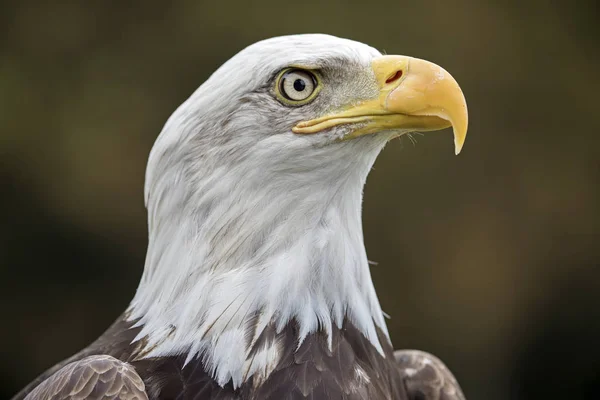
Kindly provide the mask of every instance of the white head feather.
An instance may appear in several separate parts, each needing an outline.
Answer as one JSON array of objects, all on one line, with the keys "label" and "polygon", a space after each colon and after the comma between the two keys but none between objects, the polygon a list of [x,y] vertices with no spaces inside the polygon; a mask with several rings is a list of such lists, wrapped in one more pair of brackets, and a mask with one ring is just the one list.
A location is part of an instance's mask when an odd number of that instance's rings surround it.
[{"label": "white head feather", "polygon": [[[361,43],[324,35],[301,35],[268,39],[246,48],[223,65],[170,117],[149,156],[145,192],[149,223],[149,244],[143,277],[129,309],[131,318],[142,328],[138,338],[148,338],[148,357],[188,353],[188,360],[199,355],[221,386],[231,380],[235,388],[251,375],[264,380],[278,360],[279,349],[276,344],[251,361],[247,360],[247,324],[259,322],[256,337],[269,322],[281,328],[294,319],[300,328],[299,341],[319,329],[329,333],[347,317],[380,352],[381,348],[376,332],[376,326],[387,334],[383,314],[373,287],[364,245],[361,220],[362,189],[371,166],[390,136],[373,135],[343,142],[335,141],[353,127],[344,126],[314,135],[295,135],[290,128],[299,121],[313,118],[354,101],[377,96],[377,87],[369,62],[381,53]],[[316,100],[309,105],[294,108],[284,105],[273,96],[273,78],[280,70],[294,64],[329,70],[329,80]]]}]

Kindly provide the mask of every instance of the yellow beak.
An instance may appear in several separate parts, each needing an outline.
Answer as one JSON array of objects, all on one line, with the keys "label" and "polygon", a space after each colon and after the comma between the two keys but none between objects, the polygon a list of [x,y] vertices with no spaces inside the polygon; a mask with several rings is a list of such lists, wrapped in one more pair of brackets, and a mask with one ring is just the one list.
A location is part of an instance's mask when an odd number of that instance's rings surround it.
[{"label": "yellow beak", "polygon": [[351,138],[383,131],[431,131],[443,129],[452,126],[454,133],[455,153],[459,154],[465,141],[468,124],[468,112],[465,98],[458,84],[451,75],[442,68],[428,61],[404,56],[382,56],[373,60],[371,65],[380,90],[379,97],[360,103],[340,112],[315,119],[301,122],[292,128],[293,132],[300,134],[312,134],[337,125],[356,123],[360,124],[358,128],[344,139]]}]

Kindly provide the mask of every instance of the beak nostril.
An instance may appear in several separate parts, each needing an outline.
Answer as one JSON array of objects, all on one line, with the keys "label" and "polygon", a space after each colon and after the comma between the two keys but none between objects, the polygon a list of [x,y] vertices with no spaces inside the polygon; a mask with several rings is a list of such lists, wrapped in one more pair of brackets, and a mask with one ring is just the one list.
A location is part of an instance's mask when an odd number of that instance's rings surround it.
[{"label": "beak nostril", "polygon": [[403,74],[403,70],[399,70],[397,71],[387,79],[385,83],[388,84],[397,80],[401,78]]}]

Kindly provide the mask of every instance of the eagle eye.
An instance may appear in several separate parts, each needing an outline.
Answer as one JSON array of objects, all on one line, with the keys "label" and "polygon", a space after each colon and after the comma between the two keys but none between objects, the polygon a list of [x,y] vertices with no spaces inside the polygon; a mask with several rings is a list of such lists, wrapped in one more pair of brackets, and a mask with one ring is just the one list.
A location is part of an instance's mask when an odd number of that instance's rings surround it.
[{"label": "eagle eye", "polygon": [[276,93],[281,101],[288,105],[296,106],[306,104],[313,100],[320,89],[320,83],[316,75],[312,72],[306,70],[295,68],[290,68],[282,71],[279,75],[276,84]]}]

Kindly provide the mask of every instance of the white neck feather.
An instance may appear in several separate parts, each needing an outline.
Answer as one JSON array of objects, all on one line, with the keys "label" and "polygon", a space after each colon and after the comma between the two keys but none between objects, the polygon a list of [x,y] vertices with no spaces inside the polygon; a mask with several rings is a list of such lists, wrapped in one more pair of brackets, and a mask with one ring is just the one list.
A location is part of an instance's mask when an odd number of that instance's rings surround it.
[{"label": "white neck feather", "polygon": [[262,164],[262,170],[248,169],[243,162],[239,167],[215,169],[205,178],[201,167],[191,180],[200,185],[192,187],[171,174],[165,174],[162,181],[156,182],[148,200],[150,235],[145,270],[136,295],[130,306],[130,318],[143,327],[137,339],[147,337],[149,351],[144,357],[189,353],[188,359],[200,355],[221,386],[231,380],[238,387],[247,377],[257,374],[257,379],[265,379],[278,360],[278,349],[274,347],[249,363],[248,358],[247,324],[259,322],[255,339],[270,322],[280,329],[293,320],[297,321],[300,331],[299,343],[309,334],[321,329],[329,335],[334,325],[339,328],[347,317],[381,353],[376,326],[387,333],[383,316],[372,282],[363,241],[361,218],[362,190],[366,176],[382,144],[378,142],[371,151],[359,150],[366,156],[357,160],[357,140],[352,143],[339,144],[339,158],[336,169],[322,170],[314,167],[314,173],[285,175],[281,173],[285,160]]}]

